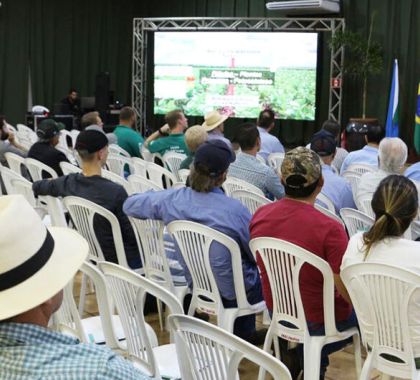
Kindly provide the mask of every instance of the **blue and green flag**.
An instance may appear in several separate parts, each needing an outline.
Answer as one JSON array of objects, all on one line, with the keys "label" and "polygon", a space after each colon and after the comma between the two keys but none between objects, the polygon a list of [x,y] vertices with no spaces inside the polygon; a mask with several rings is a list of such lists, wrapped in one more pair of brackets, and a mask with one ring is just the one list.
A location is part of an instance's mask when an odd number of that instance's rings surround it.
[{"label": "blue and green flag", "polygon": [[417,104],[417,108],[415,118],[415,124],[414,143],[417,154],[420,154],[420,82],[418,87]]},{"label": "blue and green flag", "polygon": [[399,84],[398,61],[395,59],[394,63],[392,83],[389,102],[388,112],[386,124],[386,137],[399,137]]}]

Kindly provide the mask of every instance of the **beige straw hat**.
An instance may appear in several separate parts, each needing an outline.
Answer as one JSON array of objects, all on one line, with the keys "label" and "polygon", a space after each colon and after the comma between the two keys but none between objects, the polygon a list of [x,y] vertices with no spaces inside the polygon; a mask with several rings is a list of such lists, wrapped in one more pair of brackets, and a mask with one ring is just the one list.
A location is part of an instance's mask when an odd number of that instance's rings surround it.
[{"label": "beige straw hat", "polygon": [[214,110],[206,114],[204,118],[204,123],[201,125],[207,130],[205,131],[209,132],[216,128],[225,121],[228,117],[227,115],[221,115],[218,111]]}]

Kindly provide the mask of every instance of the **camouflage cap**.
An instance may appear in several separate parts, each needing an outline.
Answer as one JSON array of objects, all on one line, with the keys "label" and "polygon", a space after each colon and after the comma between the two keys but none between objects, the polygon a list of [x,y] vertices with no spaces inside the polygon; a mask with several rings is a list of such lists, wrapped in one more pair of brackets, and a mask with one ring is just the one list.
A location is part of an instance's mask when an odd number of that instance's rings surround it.
[{"label": "camouflage cap", "polygon": [[313,151],[304,147],[298,147],[286,153],[281,168],[282,179],[287,186],[295,189],[304,188],[318,181],[321,176],[321,164],[319,156]]}]

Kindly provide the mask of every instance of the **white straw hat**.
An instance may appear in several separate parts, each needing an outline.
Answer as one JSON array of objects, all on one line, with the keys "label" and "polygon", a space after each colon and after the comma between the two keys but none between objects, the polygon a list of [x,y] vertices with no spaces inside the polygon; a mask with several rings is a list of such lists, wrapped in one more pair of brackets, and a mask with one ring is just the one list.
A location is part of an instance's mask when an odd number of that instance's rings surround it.
[{"label": "white straw hat", "polygon": [[224,122],[228,117],[227,115],[221,115],[218,111],[214,110],[206,114],[204,118],[204,122],[202,125],[206,130],[208,132],[212,131],[214,129]]},{"label": "white straw hat", "polygon": [[62,290],[73,277],[88,255],[88,245],[85,239],[75,231],[68,228],[54,227],[47,229],[36,212],[22,195],[12,195],[0,197],[0,318],[2,320],[18,315],[39,305],[46,301]]}]

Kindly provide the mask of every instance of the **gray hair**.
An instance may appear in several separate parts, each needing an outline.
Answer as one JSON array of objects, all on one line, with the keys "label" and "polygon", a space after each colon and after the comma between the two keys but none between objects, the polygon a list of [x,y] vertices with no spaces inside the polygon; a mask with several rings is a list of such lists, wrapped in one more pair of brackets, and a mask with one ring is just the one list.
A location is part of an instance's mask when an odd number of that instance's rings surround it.
[{"label": "gray hair", "polygon": [[407,159],[408,153],[408,149],[406,144],[399,138],[383,138],[379,145],[379,168],[387,172],[392,173],[399,174],[405,163]]}]

